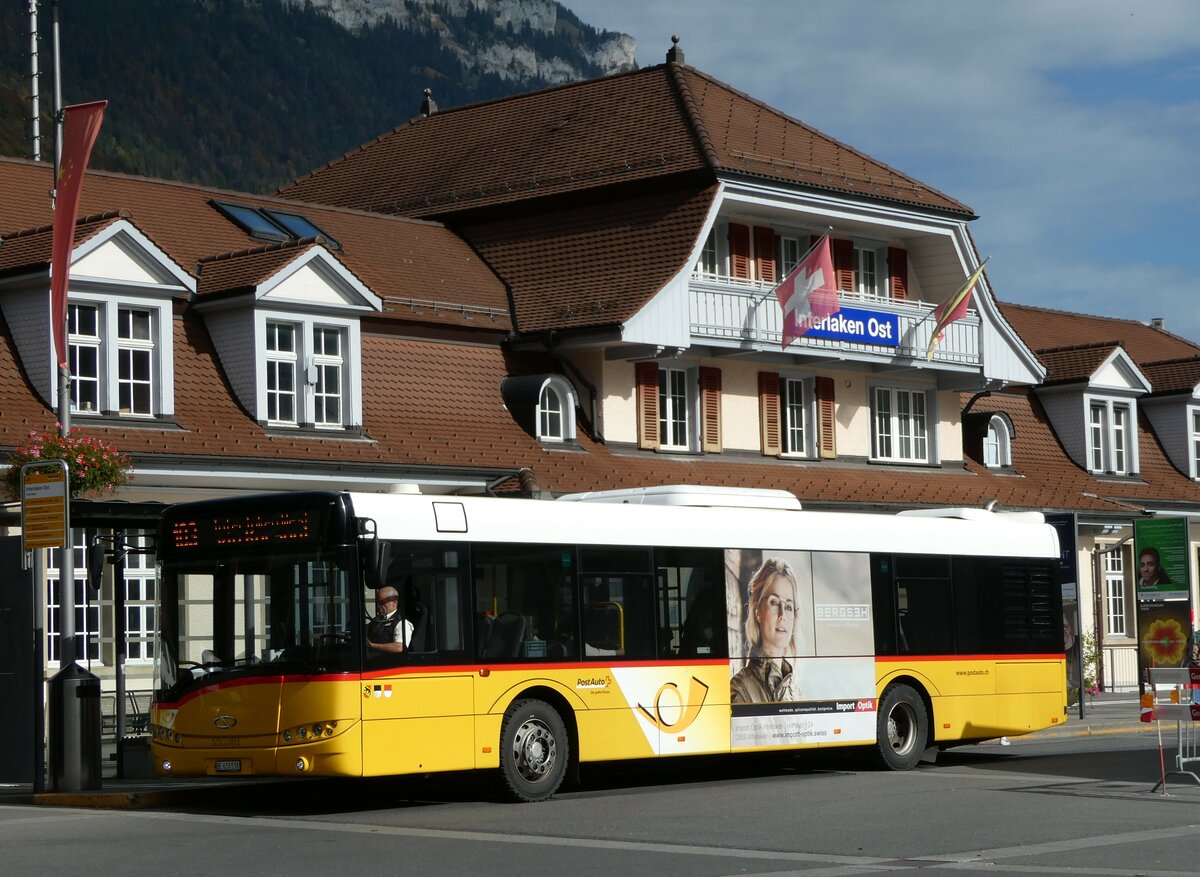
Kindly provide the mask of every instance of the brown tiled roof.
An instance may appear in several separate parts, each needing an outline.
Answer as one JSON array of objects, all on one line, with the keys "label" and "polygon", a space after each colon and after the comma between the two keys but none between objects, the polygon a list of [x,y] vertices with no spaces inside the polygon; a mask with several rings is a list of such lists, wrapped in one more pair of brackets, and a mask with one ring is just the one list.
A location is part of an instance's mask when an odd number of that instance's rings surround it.
[{"label": "brown tiled roof", "polygon": [[668,64],[678,75],[686,106],[694,105],[694,123],[712,148],[718,166],[724,170],[745,173],[804,186],[911,204],[963,214],[973,214],[969,207],[767,105],[693,68]]},{"label": "brown tiled roof", "polygon": [[197,270],[200,276],[196,294],[202,297],[257,286],[294,261],[314,245],[311,241],[296,241],[264,245],[237,253],[222,255],[199,260]]},{"label": "brown tiled roof", "polygon": [[665,64],[619,75],[445,111],[412,120],[282,188],[280,193],[297,199],[414,216],[448,216],[462,211],[702,171],[705,186],[721,171],[759,176],[794,184],[971,215],[968,207],[687,66]]},{"label": "brown tiled roof", "polygon": [[1191,393],[1200,383],[1200,354],[1191,357],[1147,363],[1141,366],[1142,371],[1151,383],[1152,389],[1151,395],[1182,393]]},{"label": "brown tiled roof", "polygon": [[[0,235],[0,273],[49,264],[52,259],[53,228],[47,225]],[[82,244],[120,217],[119,212],[110,212],[92,216],[80,217],[75,226],[74,246]]]},{"label": "brown tiled roof", "polygon": [[[303,214],[343,246],[335,257],[385,303],[385,313],[416,323],[508,330],[509,324],[507,296],[503,284],[463,240],[441,224],[337,208],[296,204],[283,199],[225,192],[201,187],[101,172],[88,172],[82,191],[80,216],[100,214],[114,218],[117,211],[193,277],[201,260],[262,248],[262,244],[210,205],[210,199],[228,200],[254,207],[271,207]],[[0,263],[6,270],[48,263],[49,226],[53,219],[47,194],[52,173],[48,165],[0,157],[0,236],[42,228],[35,233],[5,239],[0,246]],[[76,237],[99,229],[86,222]],[[292,255],[298,257],[304,249],[295,249]],[[95,222],[111,223],[115,218]]]},{"label": "brown tiled roof", "polygon": [[1036,354],[1048,371],[1044,384],[1071,383],[1087,381],[1110,355],[1120,346],[1117,341],[1103,341],[1095,343],[1036,350]]},{"label": "brown tiled roof", "polygon": [[716,186],[697,192],[690,189],[636,196],[597,204],[586,203],[481,223],[461,225],[458,230],[511,286],[518,329],[523,332],[620,324],[633,316],[684,267],[699,235],[716,191]]},{"label": "brown tiled roof", "polygon": [[1027,305],[999,302],[1002,314],[1032,350],[1052,349],[1068,345],[1091,344],[1100,339],[1111,339],[1120,345],[1139,367],[1142,363],[1200,355],[1200,346],[1166,331],[1131,320],[1072,313]]}]

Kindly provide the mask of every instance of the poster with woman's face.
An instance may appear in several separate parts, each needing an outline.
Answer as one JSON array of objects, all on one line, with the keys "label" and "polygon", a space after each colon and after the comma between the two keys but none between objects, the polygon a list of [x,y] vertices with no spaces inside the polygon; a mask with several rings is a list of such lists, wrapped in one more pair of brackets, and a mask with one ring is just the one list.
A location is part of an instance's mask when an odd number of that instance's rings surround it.
[{"label": "poster with woman's face", "polygon": [[845,553],[743,549],[726,551],[726,568],[733,748],[755,748],[835,739],[845,742],[875,738],[873,634],[869,556]]}]

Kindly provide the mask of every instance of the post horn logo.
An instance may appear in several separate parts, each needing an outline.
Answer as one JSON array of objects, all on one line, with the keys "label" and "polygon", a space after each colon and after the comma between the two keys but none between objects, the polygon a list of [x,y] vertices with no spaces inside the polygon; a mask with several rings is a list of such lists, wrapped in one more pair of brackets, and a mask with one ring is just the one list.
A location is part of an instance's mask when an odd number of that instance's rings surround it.
[{"label": "post horn logo", "polygon": [[[664,683],[659,689],[653,701],[653,710],[639,703],[637,705],[638,709],[649,722],[662,732],[678,733],[689,727],[696,719],[706,698],[709,687],[704,682],[693,676],[690,681],[689,693],[686,699],[681,695],[678,684],[671,682]],[[681,715],[674,721],[668,721],[663,715],[663,709],[681,709]],[[664,704],[664,697],[668,698]]]}]

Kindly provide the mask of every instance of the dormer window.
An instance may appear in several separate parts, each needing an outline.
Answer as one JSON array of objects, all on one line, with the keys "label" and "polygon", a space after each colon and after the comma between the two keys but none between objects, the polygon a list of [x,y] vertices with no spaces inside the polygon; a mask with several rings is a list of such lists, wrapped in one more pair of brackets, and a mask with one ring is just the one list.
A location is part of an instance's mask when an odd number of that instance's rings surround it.
[{"label": "dormer window", "polygon": [[307,318],[299,318],[294,321],[266,319],[264,323],[264,346],[263,357],[265,384],[263,389],[267,425],[284,427],[311,426],[316,428],[339,429],[345,426],[346,369],[343,357],[349,325],[320,325]]},{"label": "dormer window", "polygon": [[162,392],[157,375],[163,374],[164,364],[158,361],[170,323],[169,309],[162,304],[138,306],[98,298],[94,300],[70,301],[68,305],[68,361],[71,373],[71,408],[73,414],[153,417],[161,413],[159,400]]},{"label": "dormer window", "polygon": [[539,374],[508,377],[501,382],[501,393],[506,406],[518,424],[538,440],[547,444],[560,444],[574,442],[576,433],[576,392],[569,380],[558,374]]},{"label": "dormer window", "polygon": [[536,414],[537,430],[537,438],[541,441],[551,443],[559,443],[575,440],[575,421],[574,417],[575,405],[574,391],[568,382],[560,376],[550,375],[546,380],[539,394]]},{"label": "dormer window", "polygon": [[1011,435],[1008,423],[1004,417],[995,415],[990,418],[984,440],[983,448],[984,463],[989,468],[1002,468],[1011,466]]},{"label": "dormer window", "polygon": [[1088,438],[1089,469],[1094,473],[1124,475],[1136,471],[1133,459],[1131,425],[1132,419],[1130,406],[1126,403],[1109,400],[1092,399],[1089,403]]}]

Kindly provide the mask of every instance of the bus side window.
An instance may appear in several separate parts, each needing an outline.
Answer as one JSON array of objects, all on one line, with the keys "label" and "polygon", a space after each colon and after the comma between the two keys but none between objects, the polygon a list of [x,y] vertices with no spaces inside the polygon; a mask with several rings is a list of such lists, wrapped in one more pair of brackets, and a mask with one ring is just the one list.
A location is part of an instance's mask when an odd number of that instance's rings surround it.
[{"label": "bus side window", "polygon": [[883,656],[900,654],[906,652],[898,638],[898,618],[894,577],[894,560],[892,554],[872,554],[872,593],[875,645],[875,654]]},{"label": "bus side window", "polygon": [[899,645],[901,654],[953,654],[955,649],[953,624],[949,623],[953,616],[950,558],[945,556],[919,555],[894,555],[896,588],[897,630],[901,639]]},{"label": "bus side window", "polygon": [[570,659],[577,656],[579,622],[574,596],[575,551],[571,546],[526,544],[477,544],[473,550],[475,656],[490,661],[533,661]]},{"label": "bus side window", "polygon": [[623,657],[645,659],[655,657],[655,612],[651,557],[650,549],[625,547],[603,548],[585,547],[580,550],[584,657]]},{"label": "bus side window", "polygon": [[657,657],[717,658],[728,657],[728,643],[723,575],[723,551],[716,549],[656,549],[655,555],[658,621]]}]

